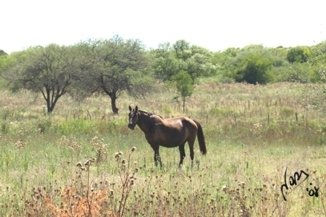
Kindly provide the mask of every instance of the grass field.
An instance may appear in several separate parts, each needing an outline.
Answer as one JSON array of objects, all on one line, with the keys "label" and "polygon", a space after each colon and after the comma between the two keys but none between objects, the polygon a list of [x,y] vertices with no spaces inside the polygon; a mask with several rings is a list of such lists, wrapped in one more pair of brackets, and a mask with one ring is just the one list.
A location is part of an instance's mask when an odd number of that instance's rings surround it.
[{"label": "grass field", "polygon": [[[183,113],[181,103],[175,98],[176,94],[167,87],[159,86],[156,92],[143,99],[134,99],[124,95],[117,101],[121,112],[118,116],[111,115],[108,98],[101,96],[95,96],[78,103],[68,96],[62,98],[58,103],[53,114],[49,116],[45,114],[44,103],[41,96],[26,92],[12,93],[1,89],[0,97],[0,216],[58,216],[62,217],[75,216],[326,216],[326,117],[326,86],[321,84],[304,84],[282,83],[265,85],[219,84],[212,82],[204,82],[196,87],[195,93],[187,102],[187,111]],[[179,153],[177,148],[171,149],[161,148],[160,153],[164,165],[162,169],[154,167],[153,152],[138,127],[134,132],[127,128],[128,104],[137,105],[143,110],[159,114],[165,117],[187,115],[199,121],[203,126],[208,152],[205,157],[200,154],[197,140],[195,144],[195,163],[192,169],[190,165],[188,146],[186,148],[186,157],[182,168],[178,169]],[[290,176],[302,170],[310,175],[307,180],[299,179],[297,185],[290,186]],[[285,202],[281,192],[286,167],[289,189]],[[318,187],[318,197],[309,195],[307,189],[313,189]]]}]

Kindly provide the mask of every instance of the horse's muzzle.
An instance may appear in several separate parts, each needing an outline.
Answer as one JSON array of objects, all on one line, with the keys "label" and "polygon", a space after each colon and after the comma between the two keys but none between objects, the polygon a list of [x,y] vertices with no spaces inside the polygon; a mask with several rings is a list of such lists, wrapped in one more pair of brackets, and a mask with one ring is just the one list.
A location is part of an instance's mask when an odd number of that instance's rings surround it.
[{"label": "horse's muzzle", "polygon": [[135,127],[135,125],[129,124],[128,124],[128,128],[132,129],[133,131]]}]

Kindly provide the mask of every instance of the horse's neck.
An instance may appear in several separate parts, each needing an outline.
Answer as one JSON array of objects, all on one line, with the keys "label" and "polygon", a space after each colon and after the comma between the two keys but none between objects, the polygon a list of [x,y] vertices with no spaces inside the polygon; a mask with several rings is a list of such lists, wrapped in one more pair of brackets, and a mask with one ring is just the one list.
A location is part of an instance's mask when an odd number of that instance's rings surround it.
[{"label": "horse's neck", "polygon": [[140,117],[139,122],[138,120],[138,125],[142,131],[146,134],[150,132],[151,127],[153,126],[155,121],[152,119],[151,118],[151,117],[144,114],[143,113]]}]

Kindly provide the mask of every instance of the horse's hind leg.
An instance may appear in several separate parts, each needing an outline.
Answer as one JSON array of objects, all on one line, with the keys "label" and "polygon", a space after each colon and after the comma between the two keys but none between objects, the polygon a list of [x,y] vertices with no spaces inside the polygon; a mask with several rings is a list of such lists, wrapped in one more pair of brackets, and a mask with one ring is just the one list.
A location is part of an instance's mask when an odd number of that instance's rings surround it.
[{"label": "horse's hind leg", "polygon": [[193,168],[194,153],[194,146],[195,138],[192,138],[188,140],[189,149],[190,151],[191,165]]},{"label": "horse's hind leg", "polygon": [[179,166],[180,168],[182,164],[185,157],[185,148],[184,150],[185,146],[185,143],[184,143],[180,145],[179,144],[180,159]]}]

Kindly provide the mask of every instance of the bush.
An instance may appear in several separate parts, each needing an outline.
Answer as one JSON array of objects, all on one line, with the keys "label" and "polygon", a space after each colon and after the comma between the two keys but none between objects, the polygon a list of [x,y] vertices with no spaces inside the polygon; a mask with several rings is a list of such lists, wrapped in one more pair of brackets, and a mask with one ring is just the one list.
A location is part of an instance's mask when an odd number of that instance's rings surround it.
[{"label": "bush", "polygon": [[237,70],[236,69],[235,81],[240,82],[246,82],[252,84],[254,84],[259,83],[264,84],[268,82],[268,77],[267,73],[270,68],[272,63],[270,59],[268,58],[255,53],[251,53],[253,54],[248,54],[242,57],[238,60],[239,62],[239,66]]},{"label": "bush", "polygon": [[273,60],[270,54],[267,50],[260,46],[250,46],[238,52],[236,56],[228,60],[224,68],[223,73],[225,76],[235,80],[237,82],[244,82],[252,84],[261,83],[259,84],[264,84],[269,81],[268,72],[272,66]]},{"label": "bush", "polygon": [[287,60],[291,63],[296,63],[294,62],[302,63],[307,62],[309,57],[311,54],[310,50],[309,48],[299,47],[294,47],[296,48],[291,48],[288,52],[287,56]]},{"label": "bush", "polygon": [[294,64],[278,67],[273,68],[269,73],[273,77],[273,81],[276,82],[291,82],[306,83],[310,82],[313,73],[312,69],[310,65],[306,63],[305,64],[299,63],[294,63]]}]

